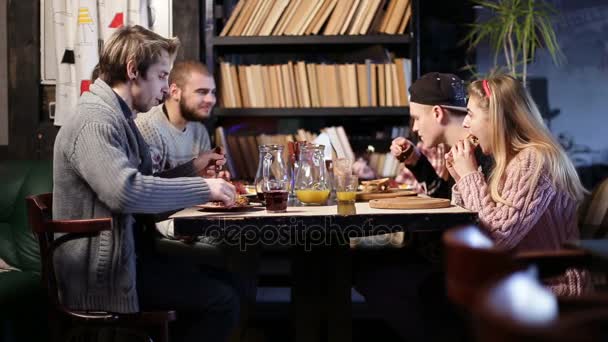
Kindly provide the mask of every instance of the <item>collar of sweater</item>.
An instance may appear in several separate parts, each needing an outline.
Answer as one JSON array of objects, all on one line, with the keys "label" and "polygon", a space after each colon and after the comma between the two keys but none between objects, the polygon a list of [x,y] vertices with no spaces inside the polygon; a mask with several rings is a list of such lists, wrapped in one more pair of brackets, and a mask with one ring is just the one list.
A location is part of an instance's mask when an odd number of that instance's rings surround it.
[{"label": "collar of sweater", "polygon": [[124,117],[119,101],[117,95],[107,83],[102,80],[98,78],[90,87],[89,90],[90,92],[98,97],[105,103],[109,106],[115,110],[111,111],[116,114]]}]

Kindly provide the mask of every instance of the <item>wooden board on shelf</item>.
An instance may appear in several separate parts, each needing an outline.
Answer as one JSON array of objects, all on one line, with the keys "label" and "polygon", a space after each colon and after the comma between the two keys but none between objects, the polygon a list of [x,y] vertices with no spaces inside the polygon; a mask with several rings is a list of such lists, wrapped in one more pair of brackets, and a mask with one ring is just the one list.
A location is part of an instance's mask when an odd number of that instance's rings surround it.
[{"label": "wooden board on shelf", "polygon": [[387,199],[382,199],[372,200],[368,203],[371,208],[382,209],[429,209],[446,208],[451,206],[451,203],[449,199],[412,196],[413,197],[403,197]]},{"label": "wooden board on shelf", "polygon": [[308,108],[295,108],[291,107],[285,108],[229,108],[215,107],[213,110],[214,115],[221,117],[304,117],[327,116],[362,116],[367,117],[371,116],[386,117],[394,117],[407,118],[409,114],[409,107],[403,107],[330,107]]}]

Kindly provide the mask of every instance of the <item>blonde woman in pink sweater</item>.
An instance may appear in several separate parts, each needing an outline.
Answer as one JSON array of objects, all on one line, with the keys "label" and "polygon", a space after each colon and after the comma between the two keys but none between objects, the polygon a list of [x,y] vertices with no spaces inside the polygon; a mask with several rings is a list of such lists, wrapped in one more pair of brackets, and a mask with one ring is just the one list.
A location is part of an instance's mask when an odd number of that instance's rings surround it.
[{"label": "blonde woman in pink sweater", "polygon": [[[545,125],[535,103],[519,81],[507,75],[499,75],[473,82],[468,89],[468,113],[463,124],[476,139],[484,154],[493,156],[496,165],[487,180],[479,170],[473,153],[474,148],[469,138],[454,145],[446,157],[450,172],[456,181],[453,191],[453,199],[456,204],[479,213],[480,220],[498,246],[517,251],[558,249],[564,242],[579,238],[576,216],[577,207],[586,191],[581,184],[575,168],[562,148],[558,145]],[[584,273],[574,269],[568,269],[563,276],[550,279],[546,282],[557,295],[579,295],[587,284]]]}]

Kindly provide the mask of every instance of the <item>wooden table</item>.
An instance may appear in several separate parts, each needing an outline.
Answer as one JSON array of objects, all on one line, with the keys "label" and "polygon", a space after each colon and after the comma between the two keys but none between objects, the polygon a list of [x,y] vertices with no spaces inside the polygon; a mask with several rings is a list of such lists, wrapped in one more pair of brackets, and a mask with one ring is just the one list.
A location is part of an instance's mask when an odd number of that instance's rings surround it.
[{"label": "wooden table", "polygon": [[[373,209],[366,203],[357,203],[353,205],[289,207],[285,213],[267,213],[263,207],[255,208],[242,212],[209,212],[194,208],[185,209],[173,215],[175,234],[184,236],[211,235],[221,236],[229,244],[237,243],[243,248],[253,244],[274,245],[279,244],[292,247],[292,302],[294,306],[295,340],[299,342],[324,340],[333,341],[352,341],[351,294],[351,266],[349,238],[376,235],[400,231],[407,233],[418,231],[440,230],[477,221],[477,214],[456,206],[440,209],[414,210],[397,210]],[[321,338],[322,332],[327,334],[327,338]]]}]

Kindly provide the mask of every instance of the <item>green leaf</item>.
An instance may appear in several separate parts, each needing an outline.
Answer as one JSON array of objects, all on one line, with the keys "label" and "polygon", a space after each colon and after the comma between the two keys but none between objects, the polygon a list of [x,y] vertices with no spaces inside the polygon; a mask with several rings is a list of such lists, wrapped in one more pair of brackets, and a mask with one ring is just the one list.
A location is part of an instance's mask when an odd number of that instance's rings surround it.
[{"label": "green leaf", "polygon": [[482,43],[487,41],[493,53],[495,70],[503,70],[504,66],[498,64],[500,56],[508,55],[507,63],[511,64],[509,72],[513,74],[518,74],[518,69],[523,68],[524,76],[527,71],[525,65],[534,59],[537,49],[545,48],[555,64],[559,65],[563,57],[552,23],[552,18],[559,14],[556,9],[544,0],[471,0],[472,3],[490,11],[490,18],[483,22],[479,22],[468,26],[472,28],[462,41],[463,44],[467,44],[467,50],[471,51]]}]

